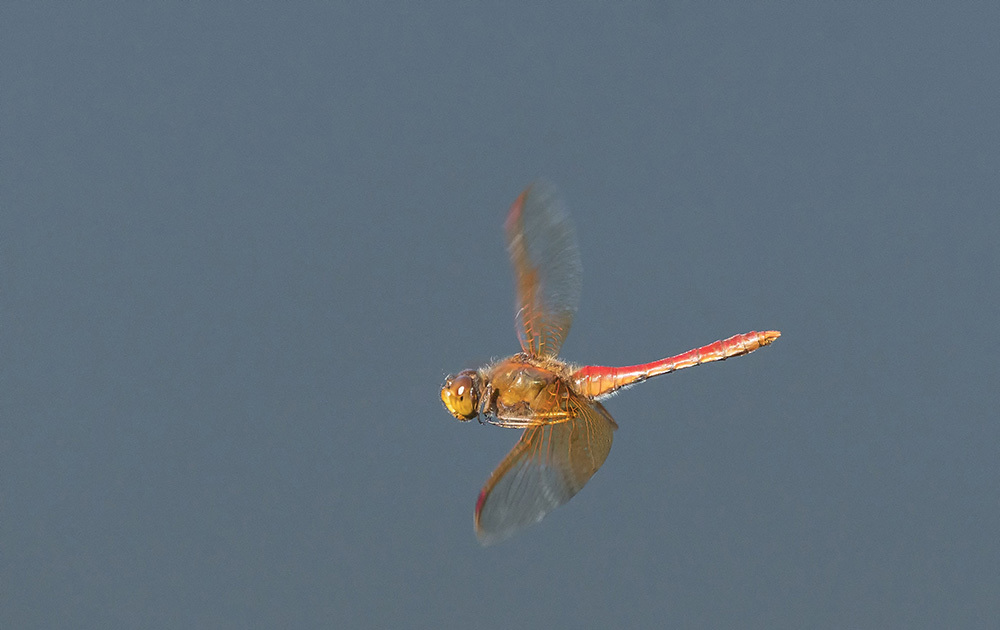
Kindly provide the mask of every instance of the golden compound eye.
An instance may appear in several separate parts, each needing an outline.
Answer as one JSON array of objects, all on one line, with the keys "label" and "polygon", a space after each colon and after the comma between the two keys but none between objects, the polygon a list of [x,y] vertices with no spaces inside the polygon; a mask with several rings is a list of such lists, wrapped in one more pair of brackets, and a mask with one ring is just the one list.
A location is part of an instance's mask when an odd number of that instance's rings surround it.
[{"label": "golden compound eye", "polygon": [[457,418],[464,421],[471,419],[477,415],[476,407],[478,402],[478,394],[476,390],[473,375],[468,372],[463,372],[456,376],[447,379],[441,391],[442,402],[448,411]]}]

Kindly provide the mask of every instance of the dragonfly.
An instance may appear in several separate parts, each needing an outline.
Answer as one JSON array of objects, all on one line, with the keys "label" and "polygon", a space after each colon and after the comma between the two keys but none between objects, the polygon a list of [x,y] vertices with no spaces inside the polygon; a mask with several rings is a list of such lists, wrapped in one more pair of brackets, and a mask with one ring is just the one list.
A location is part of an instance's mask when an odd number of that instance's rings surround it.
[{"label": "dragonfly", "polygon": [[617,424],[600,401],[620,391],[653,377],[697,365],[747,354],[774,342],[781,334],[773,330],[740,334],[658,361],[625,367],[581,366],[562,361],[557,355],[569,331],[580,300],[582,273],[579,246],[566,207],[553,185],[537,181],[522,192],[511,206],[505,222],[506,243],[516,282],[516,327],[522,352],[478,369],[469,369],[447,377],[441,389],[441,398],[446,410],[461,422],[477,418],[480,422],[523,431],[518,441],[488,478],[477,499],[474,516],[475,533],[483,546],[498,543],[541,519],[576,495],[606,461]]}]

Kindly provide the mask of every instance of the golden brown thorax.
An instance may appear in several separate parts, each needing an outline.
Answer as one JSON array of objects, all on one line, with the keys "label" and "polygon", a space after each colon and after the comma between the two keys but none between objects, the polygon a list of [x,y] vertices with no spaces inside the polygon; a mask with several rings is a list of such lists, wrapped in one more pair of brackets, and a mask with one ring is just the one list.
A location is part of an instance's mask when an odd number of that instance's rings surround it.
[{"label": "golden brown thorax", "polygon": [[540,393],[559,378],[556,374],[550,371],[520,360],[516,357],[512,357],[499,362],[490,369],[488,379],[491,385],[498,391],[497,402],[508,407],[523,402],[530,404],[535,401]]},{"label": "golden brown thorax", "polygon": [[567,416],[569,393],[569,385],[563,373],[567,371],[565,365],[559,362],[539,360],[523,354],[518,354],[503,360],[487,369],[485,373],[486,389],[493,398],[488,402],[484,411],[493,413],[502,419],[512,420],[512,426],[556,421]]}]

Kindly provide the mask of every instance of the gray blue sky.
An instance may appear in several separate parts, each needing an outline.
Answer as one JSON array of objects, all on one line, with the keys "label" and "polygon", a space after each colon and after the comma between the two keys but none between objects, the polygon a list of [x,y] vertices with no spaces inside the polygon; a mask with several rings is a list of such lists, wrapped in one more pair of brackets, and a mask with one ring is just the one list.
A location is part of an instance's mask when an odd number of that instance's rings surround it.
[{"label": "gray blue sky", "polygon": [[[974,4],[583,2],[571,6],[290,2],[273,6],[221,3],[77,6],[15,2],[0,9],[0,557],[0,625],[13,628],[204,627],[985,627],[1000,616],[998,461],[1000,112],[996,6]],[[608,461],[577,498],[502,546],[480,548],[471,528],[475,494],[518,435],[513,431],[454,422],[437,399],[445,374],[515,352],[512,282],[500,229],[507,208],[525,184],[542,175],[560,186],[576,223],[585,269],[582,306],[562,354],[574,363],[625,364],[648,361],[750,329],[781,329],[782,339],[756,354],[655,379],[606,403],[620,426]]]}]

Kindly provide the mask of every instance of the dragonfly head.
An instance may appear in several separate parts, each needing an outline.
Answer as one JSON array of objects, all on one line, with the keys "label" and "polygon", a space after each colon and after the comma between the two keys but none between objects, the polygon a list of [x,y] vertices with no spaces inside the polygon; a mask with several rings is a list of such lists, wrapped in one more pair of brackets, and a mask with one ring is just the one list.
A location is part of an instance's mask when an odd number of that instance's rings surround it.
[{"label": "dragonfly head", "polygon": [[479,374],[474,370],[464,370],[458,374],[447,378],[441,390],[441,398],[445,407],[453,416],[462,421],[470,420],[478,415],[479,397]]}]

